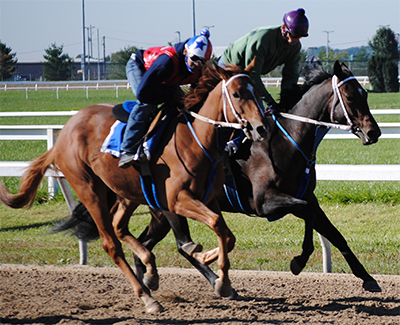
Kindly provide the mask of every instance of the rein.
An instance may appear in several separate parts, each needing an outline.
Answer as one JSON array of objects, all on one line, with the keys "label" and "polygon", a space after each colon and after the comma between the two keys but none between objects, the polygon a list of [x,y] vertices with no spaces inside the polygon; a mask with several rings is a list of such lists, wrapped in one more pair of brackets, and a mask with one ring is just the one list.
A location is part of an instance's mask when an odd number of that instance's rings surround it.
[{"label": "rein", "polygon": [[[223,110],[226,122],[222,122],[213,120],[193,112],[183,109],[182,112],[185,119],[188,127],[197,143],[211,163],[211,167],[210,172],[207,179],[206,192],[202,201],[205,202],[210,192],[212,185],[217,173],[216,166],[221,160],[223,157],[223,155],[217,159],[213,159],[206,148],[202,144],[195,131],[187,116],[187,114],[202,121],[220,127],[232,128],[247,131],[248,120],[242,119],[235,109],[230,97],[227,87],[231,81],[239,77],[250,77],[245,74],[239,74],[230,78],[227,82],[223,79],[222,84]],[[227,102],[228,102],[232,111],[236,118],[240,123],[229,123],[227,116]],[[259,109],[262,112],[258,103],[257,100],[255,100]],[[254,99],[255,99],[254,93],[251,88],[250,90],[253,95]]]}]

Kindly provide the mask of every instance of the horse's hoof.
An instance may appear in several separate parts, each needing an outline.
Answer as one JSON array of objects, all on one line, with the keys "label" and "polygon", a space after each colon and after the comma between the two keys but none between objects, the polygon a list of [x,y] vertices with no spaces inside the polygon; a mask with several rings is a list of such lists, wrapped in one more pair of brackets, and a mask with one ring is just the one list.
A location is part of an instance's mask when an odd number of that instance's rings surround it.
[{"label": "horse's hoof", "polygon": [[235,300],[239,298],[240,298],[240,297],[236,290],[232,288],[231,287],[232,293],[229,297],[224,297],[224,299],[229,300]]},{"label": "horse's hoof", "polygon": [[227,298],[232,296],[233,294],[233,290],[230,284],[230,282],[229,280],[224,283],[223,284],[222,280],[219,278],[215,280],[215,283],[214,287],[215,291],[222,297]]},{"label": "horse's hoof", "polygon": [[158,313],[164,311],[164,309],[161,304],[157,301],[153,299],[152,300],[148,302],[145,306],[145,309],[147,313],[153,313],[151,314]]},{"label": "horse's hoof", "polygon": [[203,246],[202,245],[197,243],[190,242],[185,244],[181,247],[184,252],[190,256],[192,256],[193,253],[197,253],[202,252],[203,248]]},{"label": "horse's hoof", "polygon": [[293,274],[296,275],[301,274],[299,273],[303,270],[303,266],[302,268],[297,261],[296,257],[294,258],[293,259],[290,264],[290,269]]},{"label": "horse's hoof", "polygon": [[149,274],[145,273],[143,277],[143,282],[146,287],[153,291],[154,291],[158,290],[159,286],[159,278],[158,273],[154,274]]},{"label": "horse's hoof", "polygon": [[363,286],[364,290],[371,292],[381,292],[382,290],[381,288],[375,280],[370,280],[372,281],[368,281],[364,282]]}]

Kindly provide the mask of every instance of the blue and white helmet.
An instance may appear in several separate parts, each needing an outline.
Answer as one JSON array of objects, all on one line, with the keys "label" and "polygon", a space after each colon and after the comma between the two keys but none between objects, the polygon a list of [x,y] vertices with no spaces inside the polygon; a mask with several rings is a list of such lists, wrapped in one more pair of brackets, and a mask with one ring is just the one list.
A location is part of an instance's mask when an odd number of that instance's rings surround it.
[{"label": "blue and white helmet", "polygon": [[212,54],[212,45],[209,39],[210,33],[208,29],[203,29],[200,34],[189,39],[185,45],[185,49],[187,50],[187,54],[185,60],[188,70],[192,72],[191,68],[189,67],[187,59],[193,57],[198,57],[202,59],[209,60]]}]

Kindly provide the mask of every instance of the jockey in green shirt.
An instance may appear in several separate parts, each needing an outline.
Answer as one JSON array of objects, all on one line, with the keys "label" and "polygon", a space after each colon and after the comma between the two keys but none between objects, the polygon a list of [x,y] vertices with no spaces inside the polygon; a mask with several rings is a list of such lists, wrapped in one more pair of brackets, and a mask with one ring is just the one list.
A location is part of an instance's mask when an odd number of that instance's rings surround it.
[{"label": "jockey in green shirt", "polygon": [[304,9],[300,9],[284,14],[282,26],[256,28],[230,45],[224,52],[221,57],[219,63],[222,66],[229,64],[233,64],[237,65],[243,69],[249,65],[255,56],[256,57],[255,64],[251,74],[252,79],[261,92],[261,97],[267,104],[271,110],[277,110],[279,106],[268,92],[261,79],[261,76],[267,74],[278,66],[284,64],[282,72],[281,95],[281,106],[284,101],[285,92],[292,89],[293,85],[297,85],[300,69],[300,52],[301,48],[300,37],[308,37],[308,21]]}]

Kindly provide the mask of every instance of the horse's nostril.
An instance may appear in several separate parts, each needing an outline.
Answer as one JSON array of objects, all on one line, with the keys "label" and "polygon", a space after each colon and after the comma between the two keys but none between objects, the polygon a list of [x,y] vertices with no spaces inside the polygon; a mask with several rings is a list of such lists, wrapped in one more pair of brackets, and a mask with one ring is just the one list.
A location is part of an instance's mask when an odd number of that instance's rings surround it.
[{"label": "horse's nostril", "polygon": [[264,138],[266,138],[267,134],[268,136],[268,131],[266,127],[264,126],[259,126],[258,128],[257,126],[257,130],[256,128],[258,134],[262,136]]}]

